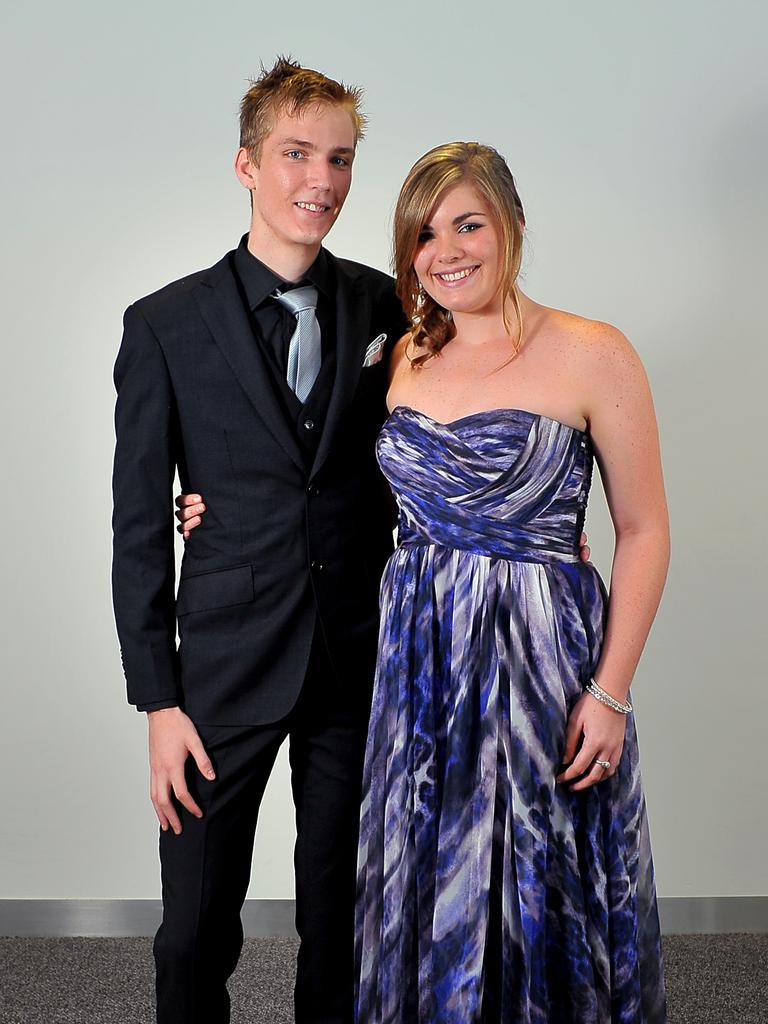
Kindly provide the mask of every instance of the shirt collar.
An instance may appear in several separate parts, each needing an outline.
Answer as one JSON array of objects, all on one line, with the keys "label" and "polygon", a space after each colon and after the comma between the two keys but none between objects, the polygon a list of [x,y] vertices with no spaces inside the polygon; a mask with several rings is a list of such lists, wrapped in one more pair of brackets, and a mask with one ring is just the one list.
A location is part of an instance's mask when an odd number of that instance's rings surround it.
[{"label": "shirt collar", "polygon": [[[249,307],[254,309],[267,299],[274,291],[285,291],[298,286],[299,282],[287,282],[251,253],[247,246],[248,237],[246,233],[242,238],[235,252],[235,265],[242,284]],[[321,247],[316,259],[304,274],[300,283],[309,283],[315,286],[322,295],[329,299],[333,299],[334,291],[333,267],[325,249]]]}]

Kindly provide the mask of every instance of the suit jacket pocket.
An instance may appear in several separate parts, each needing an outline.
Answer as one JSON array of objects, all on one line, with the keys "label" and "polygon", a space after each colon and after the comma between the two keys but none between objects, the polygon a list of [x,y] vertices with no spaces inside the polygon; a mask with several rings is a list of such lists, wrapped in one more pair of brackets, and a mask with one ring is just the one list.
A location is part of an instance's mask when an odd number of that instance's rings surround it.
[{"label": "suit jacket pocket", "polygon": [[252,569],[249,564],[226,569],[210,571],[180,578],[176,604],[176,615],[181,616],[189,613],[246,603],[254,600],[254,589]]}]

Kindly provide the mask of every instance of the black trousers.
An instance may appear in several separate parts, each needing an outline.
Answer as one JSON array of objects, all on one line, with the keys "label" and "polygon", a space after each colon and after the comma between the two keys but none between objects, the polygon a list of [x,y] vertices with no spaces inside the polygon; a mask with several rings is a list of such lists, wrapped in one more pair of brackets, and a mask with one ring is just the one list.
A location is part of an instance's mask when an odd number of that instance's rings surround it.
[{"label": "black trousers", "polygon": [[158,1024],[226,1024],[231,1018],[226,983],[237,963],[244,938],[240,915],[249,882],[254,837],[259,806],[280,745],[289,736],[291,773],[297,832],[295,851],[296,923],[300,941],[295,992],[295,1017],[298,1024],[351,1024],[353,1017],[353,942],[357,844],[363,760],[371,681],[361,678],[359,693],[342,692],[335,680],[322,643],[315,641],[303,689],[291,714],[276,724],[252,727],[198,726],[199,733],[217,773],[213,783],[203,779],[190,757],[186,766],[189,788],[205,815],[199,820],[180,807],[182,835],[160,832],[163,903],[163,921],[154,941]]}]

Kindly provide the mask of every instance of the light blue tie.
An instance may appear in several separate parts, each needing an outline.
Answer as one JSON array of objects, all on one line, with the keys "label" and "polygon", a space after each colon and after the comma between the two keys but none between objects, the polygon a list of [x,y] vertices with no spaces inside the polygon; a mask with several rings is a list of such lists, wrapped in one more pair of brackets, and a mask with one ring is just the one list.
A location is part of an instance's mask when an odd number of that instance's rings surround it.
[{"label": "light blue tie", "polygon": [[296,317],[297,325],[289,343],[286,379],[289,385],[303,404],[306,400],[318,375],[321,363],[321,337],[320,328],[316,317],[317,289],[312,286],[305,286],[274,295],[276,299]]}]

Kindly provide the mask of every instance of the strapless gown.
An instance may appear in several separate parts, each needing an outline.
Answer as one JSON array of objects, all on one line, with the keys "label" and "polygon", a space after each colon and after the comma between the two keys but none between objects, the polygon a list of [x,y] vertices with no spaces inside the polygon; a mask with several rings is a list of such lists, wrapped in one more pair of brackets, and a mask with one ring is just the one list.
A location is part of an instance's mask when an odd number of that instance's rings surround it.
[{"label": "strapless gown", "polygon": [[597,570],[577,557],[594,460],[589,434],[536,413],[513,409],[487,410],[444,424],[402,405],[387,420],[377,442],[378,459],[400,506],[399,543],[382,576],[379,654],[365,765],[356,910],[356,1020],[363,1024],[662,1024],[666,1019],[659,923],[634,719],[628,715],[623,753],[616,775],[577,794],[556,783],[569,711],[583,692],[601,654],[607,595]]}]

